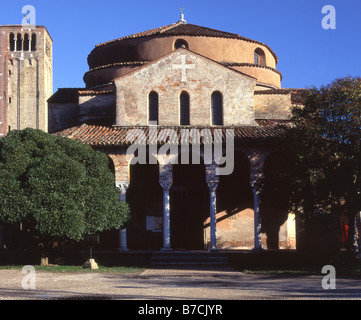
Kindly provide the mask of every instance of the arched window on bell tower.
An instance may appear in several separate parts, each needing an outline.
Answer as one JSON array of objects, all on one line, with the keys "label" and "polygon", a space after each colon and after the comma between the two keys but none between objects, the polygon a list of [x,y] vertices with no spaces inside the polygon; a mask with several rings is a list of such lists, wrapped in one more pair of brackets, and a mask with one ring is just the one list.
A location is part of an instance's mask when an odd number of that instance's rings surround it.
[{"label": "arched window on bell tower", "polygon": [[10,33],[9,38],[9,47],[10,51],[15,51],[15,37],[14,33]]},{"label": "arched window on bell tower", "polygon": [[221,93],[222,92],[216,91],[214,92],[213,92],[211,97],[212,109],[212,125],[223,125],[223,97]]},{"label": "arched window on bell tower", "polygon": [[30,46],[30,40],[29,35],[27,32],[24,37],[24,43],[23,45],[24,51],[31,51],[29,50]]},{"label": "arched window on bell tower", "polygon": [[33,33],[31,39],[31,51],[36,51],[37,44],[36,41],[37,40],[36,35],[37,34]]},{"label": "arched window on bell tower", "polygon": [[184,91],[180,94],[180,125],[190,125],[190,98],[188,93]]},{"label": "arched window on bell tower", "polygon": [[22,40],[23,42],[22,36],[19,32],[17,35],[16,47],[16,51],[22,51]]},{"label": "arched window on bell tower", "polygon": [[159,96],[157,92],[153,91],[149,93],[148,102],[148,116],[149,124],[152,124],[150,123],[157,125],[159,124]]}]

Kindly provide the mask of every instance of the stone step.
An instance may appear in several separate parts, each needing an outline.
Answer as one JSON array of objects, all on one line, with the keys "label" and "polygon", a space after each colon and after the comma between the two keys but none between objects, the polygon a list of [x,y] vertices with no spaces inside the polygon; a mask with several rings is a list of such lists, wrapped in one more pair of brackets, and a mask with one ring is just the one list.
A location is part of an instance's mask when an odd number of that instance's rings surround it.
[{"label": "stone step", "polygon": [[214,253],[195,253],[187,252],[183,253],[175,252],[168,252],[166,253],[156,253],[152,254],[151,261],[152,265],[209,265],[229,265],[229,260],[227,255]]}]

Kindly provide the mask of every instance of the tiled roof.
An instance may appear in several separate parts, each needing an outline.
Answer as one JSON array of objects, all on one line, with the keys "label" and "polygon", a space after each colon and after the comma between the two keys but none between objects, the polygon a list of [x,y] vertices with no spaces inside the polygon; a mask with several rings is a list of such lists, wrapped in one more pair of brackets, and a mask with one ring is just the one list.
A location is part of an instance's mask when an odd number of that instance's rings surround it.
[{"label": "tiled roof", "polygon": [[[128,62],[118,62],[111,64],[106,65],[98,66],[86,72],[86,74],[97,70],[121,66],[121,67],[126,66],[136,67],[141,66],[147,64],[152,61],[130,61]],[[280,75],[282,81],[282,77],[283,77],[281,72],[271,67],[261,65],[257,64],[247,63],[240,63],[224,62],[219,63],[225,66],[230,68],[235,67],[253,67],[267,69],[272,71]]]},{"label": "tiled roof", "polygon": [[[176,141],[181,141],[181,129],[189,130],[194,128],[196,133],[204,129],[206,133],[211,133],[210,140],[201,140],[202,143],[207,141],[212,142],[212,136],[216,138],[215,132],[222,132],[222,142],[226,141],[227,133],[229,129],[234,129],[234,140],[236,145],[277,143],[283,136],[283,130],[280,125],[289,123],[288,121],[266,120],[257,120],[257,126],[245,127],[226,127],[222,126],[218,127],[181,127],[177,126],[173,127],[154,127],[154,131],[147,126],[120,127],[109,127],[94,125],[90,125],[84,124],[80,126],[67,129],[54,134],[83,142],[92,146],[104,147],[119,146],[128,146],[136,140],[130,138],[136,138],[138,132],[144,133],[144,137],[149,143],[149,138],[153,139],[152,133],[157,133],[158,139],[169,136],[167,134],[173,134]],[[149,137],[149,132],[152,135]]]},{"label": "tiled roof", "polygon": [[113,90],[98,90],[100,91],[92,90],[82,90],[77,93],[81,96],[85,96],[92,95],[90,96],[97,95],[102,95],[113,94],[116,92]]},{"label": "tiled roof", "polygon": [[294,103],[304,103],[308,95],[309,90],[308,89],[290,88],[285,88],[283,89],[262,90],[258,90],[254,91],[255,96],[256,95],[268,95],[287,94],[291,94],[291,102]]},{"label": "tiled roof", "polygon": [[111,67],[124,66],[134,67],[141,66],[145,64],[149,63],[149,61],[131,61],[127,62],[118,62],[106,65],[104,65],[93,68],[86,73],[88,73],[92,71],[99,70],[97,69],[102,69]]},{"label": "tiled roof", "polygon": [[229,67],[254,67],[267,69],[277,73],[281,76],[281,80],[282,78],[282,73],[279,71],[273,68],[268,66],[264,66],[259,64],[246,63],[242,63],[226,62],[222,62],[221,64],[226,66]]},{"label": "tiled roof", "polygon": [[141,32],[123,37],[96,45],[96,48],[112,43],[126,39],[135,38],[146,37],[155,35],[160,36],[196,36],[213,37],[226,38],[237,39],[255,43],[259,44],[268,48],[274,56],[277,62],[278,58],[274,52],[265,44],[261,42],[244,37],[234,33],[226,32],[192,24],[179,22],[173,24]]}]

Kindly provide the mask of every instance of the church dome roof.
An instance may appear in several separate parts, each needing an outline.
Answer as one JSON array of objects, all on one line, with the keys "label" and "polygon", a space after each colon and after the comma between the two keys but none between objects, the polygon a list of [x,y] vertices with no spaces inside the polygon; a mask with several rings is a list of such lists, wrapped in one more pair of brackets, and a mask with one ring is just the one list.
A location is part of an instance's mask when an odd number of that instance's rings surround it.
[{"label": "church dome roof", "polygon": [[[280,88],[281,74],[275,69],[278,62],[278,57],[269,46],[261,42],[232,33],[187,23],[183,19],[176,23],[122,37],[96,45],[88,57],[89,70],[83,78],[88,88],[111,81],[116,77],[124,75],[132,69],[164,56],[177,48],[177,41],[181,41],[182,46],[190,50],[243,72],[257,78],[261,82]],[[264,56],[263,63],[255,63],[255,53],[258,49]],[[259,77],[259,74],[265,74],[265,77]]]}]

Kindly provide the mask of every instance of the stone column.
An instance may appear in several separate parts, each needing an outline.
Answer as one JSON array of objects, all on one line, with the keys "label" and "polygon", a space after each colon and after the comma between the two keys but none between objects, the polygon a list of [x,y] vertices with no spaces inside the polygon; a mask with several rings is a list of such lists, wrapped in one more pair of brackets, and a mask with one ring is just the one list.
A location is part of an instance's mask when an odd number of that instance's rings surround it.
[{"label": "stone column", "polygon": [[170,235],[170,201],[169,190],[172,184],[172,182],[160,182],[161,185],[163,190],[163,248],[160,250],[172,250],[171,246]]},{"label": "stone column", "polygon": [[[125,228],[120,228],[119,233],[119,244],[120,246],[118,250],[121,251],[129,251],[128,247],[127,246],[127,229]],[[117,187],[120,191],[120,202],[126,201],[126,192],[129,186],[129,182],[117,182],[116,185]]]},{"label": "stone column", "polygon": [[218,186],[218,182],[210,182],[208,183],[207,183],[210,194],[210,246],[209,251],[218,251],[217,245],[216,226],[217,221],[216,220],[216,190]]},{"label": "stone column", "polygon": [[171,245],[170,222],[170,199],[169,190],[173,183],[173,175],[172,168],[173,168],[172,164],[168,163],[169,164],[161,164],[159,167],[159,182],[163,190],[163,244],[162,251],[172,250]]},{"label": "stone column", "polygon": [[206,180],[209,191],[210,199],[210,246],[209,251],[218,251],[217,245],[216,224],[217,223],[216,218],[217,209],[216,204],[216,190],[218,186],[219,181],[219,177],[216,174],[216,170],[217,166],[213,164],[211,165],[205,165],[206,175]]},{"label": "stone column", "polygon": [[262,250],[261,235],[261,224],[259,208],[260,206],[260,180],[263,176],[263,168],[264,162],[267,156],[265,152],[254,151],[247,154],[250,161],[251,176],[250,180],[250,184],[252,189],[254,206],[254,251],[258,251]]}]

